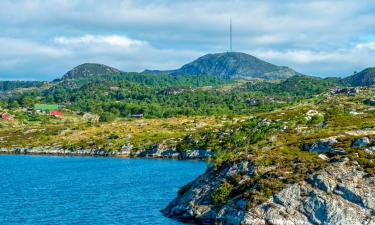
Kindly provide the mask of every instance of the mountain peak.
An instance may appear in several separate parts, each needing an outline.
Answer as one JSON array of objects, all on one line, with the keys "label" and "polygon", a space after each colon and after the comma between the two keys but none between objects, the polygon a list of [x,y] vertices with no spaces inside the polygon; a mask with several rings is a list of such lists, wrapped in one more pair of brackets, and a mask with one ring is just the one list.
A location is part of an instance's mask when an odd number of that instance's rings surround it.
[{"label": "mountain peak", "polygon": [[353,86],[364,86],[375,85],[375,67],[371,67],[366,69],[365,69],[358,73],[355,73],[355,74],[344,79],[346,82]]},{"label": "mountain peak", "polygon": [[278,66],[264,61],[258,58],[248,54],[240,52],[226,52],[222,53],[207,54],[187,64],[176,70],[166,71],[152,71],[148,70],[147,72],[156,73],[165,73],[177,76],[182,75],[212,75],[227,79],[240,78],[244,79],[259,78],[272,80],[277,79],[285,79],[298,74],[298,73],[287,67]]},{"label": "mountain peak", "polygon": [[116,74],[121,73],[121,71],[117,69],[103,64],[93,63],[85,63],[76,67],[69,71],[64,75],[63,75],[62,79],[72,79],[88,77],[102,75]]}]

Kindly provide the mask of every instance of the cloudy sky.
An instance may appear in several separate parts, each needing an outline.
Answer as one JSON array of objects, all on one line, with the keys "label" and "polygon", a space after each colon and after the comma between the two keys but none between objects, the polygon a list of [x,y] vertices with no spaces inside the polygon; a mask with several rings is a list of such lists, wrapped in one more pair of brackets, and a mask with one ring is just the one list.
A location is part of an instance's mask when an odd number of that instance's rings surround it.
[{"label": "cloudy sky", "polygon": [[375,66],[375,0],[332,0],[320,1],[284,0],[262,0],[257,1],[243,0],[128,0],[84,0],[80,1],[62,0],[0,0],[0,79],[49,80],[59,77],[74,66],[86,62],[96,62],[106,64],[127,71],[141,71],[145,69],[171,69],[176,68],[204,54],[227,51],[228,44],[229,17],[233,18],[233,50],[248,53],[275,64],[289,66],[302,73],[321,76],[346,76],[367,67]]}]

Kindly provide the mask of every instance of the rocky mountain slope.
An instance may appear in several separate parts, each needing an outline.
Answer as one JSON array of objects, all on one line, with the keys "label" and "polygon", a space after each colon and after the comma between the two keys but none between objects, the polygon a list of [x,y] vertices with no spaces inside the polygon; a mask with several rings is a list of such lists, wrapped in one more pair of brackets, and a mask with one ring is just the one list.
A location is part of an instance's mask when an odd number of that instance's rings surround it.
[{"label": "rocky mountain slope", "polygon": [[228,162],[221,170],[210,169],[204,174],[186,186],[179,192],[179,196],[166,208],[162,212],[167,216],[186,222],[192,222],[206,224],[296,224],[374,224],[375,197],[375,179],[362,172],[360,166],[350,165],[347,161],[334,163],[330,166],[309,176],[307,180],[290,185],[263,203],[250,208],[248,204],[249,200],[243,196],[239,196],[224,204],[219,205],[212,203],[212,193],[228,180],[240,178],[235,176],[242,175],[238,183],[245,183],[257,176],[257,170],[251,161]]},{"label": "rocky mountain slope", "polygon": [[375,83],[375,67],[371,67],[373,68],[367,68],[360,72],[348,77],[343,80],[350,85],[355,86],[365,86],[374,85]]},{"label": "rocky mountain slope", "polygon": [[284,79],[300,74],[295,71],[287,67],[278,66],[264,61],[248,54],[237,52],[225,52],[227,53],[208,54],[201,57],[192,62],[187,64],[176,70],[164,71],[158,71],[146,70],[145,73],[154,73],[158,74],[163,73],[179,76],[186,75],[214,75],[224,79],[243,78],[241,79],[260,78],[269,80]]},{"label": "rocky mountain slope", "polygon": [[122,72],[121,71],[112,67],[106,65],[93,63],[86,63],[78,66],[67,72],[62,78],[64,80],[69,79],[82,78],[95,76],[104,75],[120,74]]}]

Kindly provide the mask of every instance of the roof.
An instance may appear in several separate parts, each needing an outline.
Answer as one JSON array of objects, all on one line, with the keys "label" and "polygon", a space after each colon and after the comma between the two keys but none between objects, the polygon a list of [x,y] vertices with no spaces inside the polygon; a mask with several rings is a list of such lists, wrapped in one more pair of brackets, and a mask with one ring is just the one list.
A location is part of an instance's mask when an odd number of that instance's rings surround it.
[{"label": "roof", "polygon": [[35,104],[34,107],[35,110],[57,110],[59,107],[59,105],[55,104]]},{"label": "roof", "polygon": [[7,113],[3,113],[1,116],[1,118],[6,119],[12,119],[13,118],[12,115],[11,115]]},{"label": "roof", "polygon": [[50,115],[55,116],[63,116],[65,115],[61,112],[57,110],[52,110],[50,113]]}]

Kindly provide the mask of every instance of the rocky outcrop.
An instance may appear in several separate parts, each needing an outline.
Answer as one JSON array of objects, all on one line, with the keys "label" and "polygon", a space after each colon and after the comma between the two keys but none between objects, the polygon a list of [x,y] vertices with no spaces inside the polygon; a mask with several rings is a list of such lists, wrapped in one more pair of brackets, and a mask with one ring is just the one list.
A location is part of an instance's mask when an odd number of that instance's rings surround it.
[{"label": "rocky outcrop", "polygon": [[192,182],[183,187],[179,192],[179,196],[169,204],[170,205],[161,212],[168,217],[174,218],[186,222],[191,222],[204,223],[208,224],[219,221],[223,222],[228,220],[232,222],[236,220],[236,224],[240,224],[245,215],[246,206],[246,202],[241,199],[229,203],[223,207],[214,205],[211,198],[211,193],[215,190],[219,188],[222,183],[227,180],[232,179],[236,176],[241,175],[242,177],[242,182],[245,182],[253,176],[255,172],[255,169],[251,161],[240,161],[236,162],[229,162],[219,170],[215,170],[212,166],[202,175]]},{"label": "rocky outcrop", "polygon": [[375,100],[374,100],[370,98],[368,99],[366,99],[363,103],[371,106],[375,106]]},{"label": "rocky outcrop", "polygon": [[370,145],[371,143],[370,139],[367,137],[364,137],[356,139],[352,145],[352,147],[366,147]]},{"label": "rocky outcrop", "polygon": [[324,169],[313,174],[305,181],[288,186],[267,201],[252,208],[246,207],[248,200],[240,195],[221,205],[215,205],[211,198],[212,191],[218,188],[224,180],[230,179],[237,174],[242,174],[241,182],[245,182],[257,173],[251,161],[230,162],[218,171],[211,168],[204,174],[180,190],[178,197],[174,200],[162,211],[166,216],[187,222],[206,224],[303,224],[375,224],[375,198],[375,179],[362,172],[360,167],[345,162],[335,163]]},{"label": "rocky outcrop", "polygon": [[322,139],[310,145],[308,144],[303,145],[303,149],[313,153],[333,153],[336,149],[334,148],[334,144],[338,143],[337,138],[338,137],[331,137],[323,139]]},{"label": "rocky outcrop", "polygon": [[243,224],[359,224],[375,224],[374,218],[375,202],[373,196],[375,196],[375,179],[366,175],[358,167],[336,164],[309,177],[308,180],[299,184],[293,184],[276,195],[269,201],[258,206],[250,210],[246,215]]},{"label": "rocky outcrop", "polygon": [[335,95],[340,94],[345,94],[349,96],[355,96],[359,93],[359,89],[357,88],[337,88],[339,89],[335,89],[331,91],[331,94]]}]

